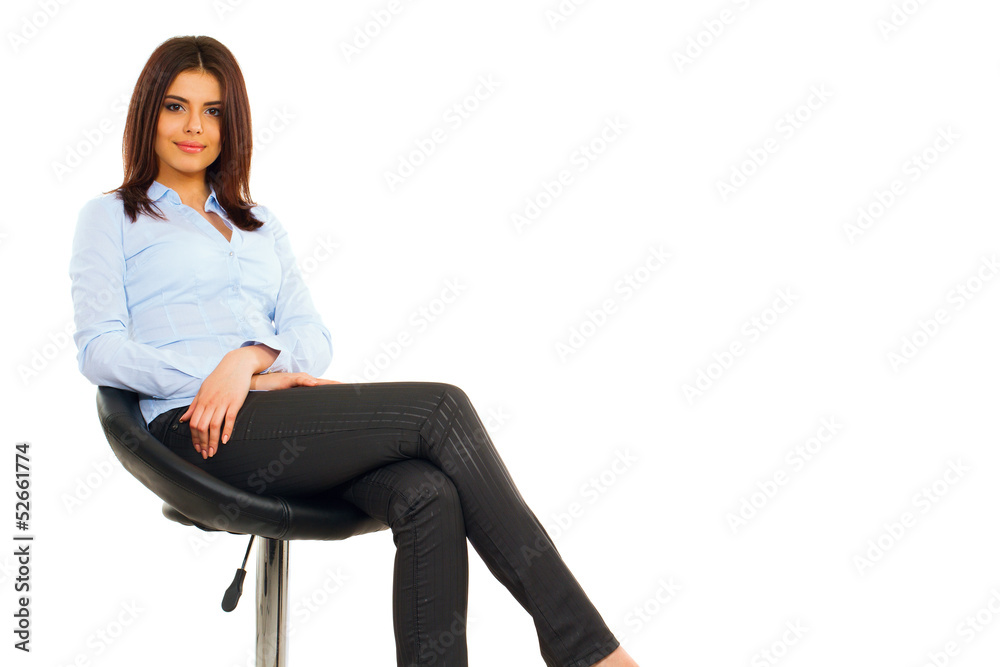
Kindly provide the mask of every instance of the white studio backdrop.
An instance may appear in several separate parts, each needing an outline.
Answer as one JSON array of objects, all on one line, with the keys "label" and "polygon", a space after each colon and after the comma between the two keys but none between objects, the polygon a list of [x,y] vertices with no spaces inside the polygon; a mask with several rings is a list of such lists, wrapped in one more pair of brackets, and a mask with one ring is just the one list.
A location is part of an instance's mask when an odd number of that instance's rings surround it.
[{"label": "white studio backdrop", "polygon": [[[334,343],[334,360],[324,377],[347,381],[435,380],[461,385],[475,403],[519,488],[616,634],[641,665],[995,665],[1000,653],[1000,563],[997,404],[1000,244],[996,213],[998,5],[987,2],[716,0],[709,2],[315,2],[10,0],[3,9],[2,90],[4,216],[0,220],[0,268],[6,304],[2,504],[3,665],[251,665],[253,640],[253,562],[241,605],[229,615],[218,606],[247,545],[243,537],[202,533],[162,518],[159,500],[116,464],[97,421],[93,388],[76,368],[67,266],[78,211],[88,199],[121,184],[121,138],[127,102],[142,66],[159,42],[176,35],[206,34],[226,43],[240,62],[251,99],[256,137],[250,192],[284,222]],[[340,542],[291,544],[289,664],[395,665],[391,617],[392,538],[388,531]],[[532,623],[470,548],[469,661],[478,667],[542,664]],[[15,650],[14,459],[17,442],[31,442],[30,654]]]}]

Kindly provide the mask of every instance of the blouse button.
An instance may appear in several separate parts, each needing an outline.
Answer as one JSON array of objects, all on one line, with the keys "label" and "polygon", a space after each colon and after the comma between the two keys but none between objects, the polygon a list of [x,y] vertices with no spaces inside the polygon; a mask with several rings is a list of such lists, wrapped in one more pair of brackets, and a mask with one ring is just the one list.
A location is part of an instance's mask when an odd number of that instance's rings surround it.
[{"label": "blouse button", "polygon": [[231,252],[230,250],[229,255],[231,258],[234,254],[234,252],[232,251]]}]

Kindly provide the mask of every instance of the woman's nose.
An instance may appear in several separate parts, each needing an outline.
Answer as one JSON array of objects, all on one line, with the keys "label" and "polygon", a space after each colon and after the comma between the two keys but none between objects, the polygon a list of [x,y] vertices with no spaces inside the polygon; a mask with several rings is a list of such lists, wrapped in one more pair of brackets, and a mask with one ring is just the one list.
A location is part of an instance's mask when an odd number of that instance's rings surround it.
[{"label": "woman's nose", "polygon": [[187,120],[185,130],[188,132],[199,134],[201,133],[201,125],[200,120],[197,114],[190,114]]}]

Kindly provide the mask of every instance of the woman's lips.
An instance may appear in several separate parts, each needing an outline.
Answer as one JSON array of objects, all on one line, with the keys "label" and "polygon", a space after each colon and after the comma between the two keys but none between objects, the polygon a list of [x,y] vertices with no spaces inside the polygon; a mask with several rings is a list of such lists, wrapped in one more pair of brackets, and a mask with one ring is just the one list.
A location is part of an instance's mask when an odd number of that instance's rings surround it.
[{"label": "woman's lips", "polygon": [[177,143],[178,148],[187,153],[196,153],[201,152],[205,147],[201,145],[187,144]]}]

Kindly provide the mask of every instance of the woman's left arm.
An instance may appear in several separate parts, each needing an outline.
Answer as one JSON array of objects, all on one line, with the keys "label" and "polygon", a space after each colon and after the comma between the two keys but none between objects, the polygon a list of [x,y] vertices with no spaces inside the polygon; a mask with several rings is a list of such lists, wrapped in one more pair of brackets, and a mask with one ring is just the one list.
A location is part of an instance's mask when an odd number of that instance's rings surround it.
[{"label": "woman's left arm", "polygon": [[262,344],[278,352],[277,356],[265,372],[307,373],[317,377],[325,372],[332,358],[332,340],[328,329],[324,326],[299,269],[286,232],[278,219],[265,206],[259,206],[260,216],[273,235],[275,251],[281,266],[281,280],[275,305],[274,318],[275,334],[261,336],[254,340],[246,341],[243,345]]},{"label": "woman's left arm", "polygon": [[189,420],[193,444],[196,450],[206,458],[213,455],[220,444],[225,444],[231,435],[237,414],[245,401],[253,375],[268,367],[278,355],[276,351],[264,345],[250,345],[238,348],[227,353],[216,367],[203,381],[195,397],[178,421]]},{"label": "woman's left arm", "polygon": [[273,390],[336,382],[312,377],[325,371],[332,357],[332,345],[330,333],[323,324],[300,273],[285,230],[269,210],[261,206],[261,217],[273,236],[275,252],[280,264],[281,274],[273,319],[274,334],[260,335],[228,353],[202,384],[194,400],[179,420],[189,420],[195,447],[205,456],[212,456],[220,444],[225,444],[231,435],[236,416],[250,390]]}]

